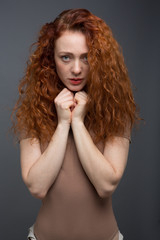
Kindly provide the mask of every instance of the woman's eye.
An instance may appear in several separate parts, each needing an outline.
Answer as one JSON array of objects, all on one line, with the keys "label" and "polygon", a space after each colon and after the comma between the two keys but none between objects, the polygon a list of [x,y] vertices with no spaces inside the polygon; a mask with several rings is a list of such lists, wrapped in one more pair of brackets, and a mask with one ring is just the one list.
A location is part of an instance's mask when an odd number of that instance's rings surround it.
[{"label": "woman's eye", "polygon": [[70,60],[69,56],[61,56],[61,59],[66,62]]},{"label": "woman's eye", "polygon": [[88,60],[87,56],[84,56],[83,59],[85,62],[88,62]]},{"label": "woman's eye", "polygon": [[83,55],[82,57],[83,61],[88,62],[88,60],[87,55]]}]

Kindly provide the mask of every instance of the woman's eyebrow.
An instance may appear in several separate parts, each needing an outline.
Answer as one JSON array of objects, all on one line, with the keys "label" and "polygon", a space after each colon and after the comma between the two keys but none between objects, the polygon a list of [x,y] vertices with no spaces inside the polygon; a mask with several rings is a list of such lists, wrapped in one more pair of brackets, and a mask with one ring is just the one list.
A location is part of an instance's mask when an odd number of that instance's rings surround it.
[{"label": "woman's eyebrow", "polygon": [[65,51],[60,51],[59,54],[73,54],[73,53]]},{"label": "woman's eyebrow", "polygon": [[[72,52],[64,51],[60,51],[59,54],[63,54],[74,55]],[[85,52],[80,54],[82,56],[83,55],[87,55],[88,53],[89,52]]]}]

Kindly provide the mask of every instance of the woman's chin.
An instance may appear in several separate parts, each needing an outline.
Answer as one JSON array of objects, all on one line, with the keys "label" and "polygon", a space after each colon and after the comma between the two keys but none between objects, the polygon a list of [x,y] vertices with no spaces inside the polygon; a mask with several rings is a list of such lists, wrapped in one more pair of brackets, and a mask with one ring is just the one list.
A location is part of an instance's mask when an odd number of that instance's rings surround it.
[{"label": "woman's chin", "polygon": [[84,86],[80,85],[75,85],[77,86],[68,85],[70,86],[66,86],[69,90],[73,92],[77,92],[82,90]]}]

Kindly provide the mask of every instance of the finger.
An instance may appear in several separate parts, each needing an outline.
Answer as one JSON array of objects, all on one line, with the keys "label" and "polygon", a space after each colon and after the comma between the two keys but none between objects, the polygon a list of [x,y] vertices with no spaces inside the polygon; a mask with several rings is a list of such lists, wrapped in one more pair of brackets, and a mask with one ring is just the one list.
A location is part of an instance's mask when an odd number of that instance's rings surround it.
[{"label": "finger", "polygon": [[60,105],[62,109],[66,109],[66,110],[71,108],[74,104],[73,105],[73,101],[70,101],[66,102],[61,103],[61,105]]},{"label": "finger", "polygon": [[79,96],[80,97],[84,98],[84,99],[88,98],[88,96],[86,92],[82,91],[78,92],[75,94],[75,97]]},{"label": "finger", "polygon": [[75,94],[87,96],[88,94],[84,91],[80,91]]},{"label": "finger", "polygon": [[74,101],[77,103],[81,103],[79,102],[83,103],[86,103],[87,101],[87,97],[83,95],[79,94],[77,94],[76,96],[75,94]]},{"label": "finger", "polygon": [[64,97],[60,99],[59,98],[57,102],[60,103],[68,101],[73,101],[74,103],[74,98],[71,96],[66,96]]},{"label": "finger", "polygon": [[64,88],[57,96],[59,97],[67,95],[72,95],[73,97],[73,93],[66,88]]},{"label": "finger", "polygon": [[72,99],[74,98],[74,95],[71,93],[66,93],[62,94],[56,98],[59,100],[64,99],[64,98],[69,97]]},{"label": "finger", "polygon": [[70,104],[74,105],[74,102],[72,100],[68,100],[66,101],[58,102],[55,104],[56,108],[58,107],[59,108],[63,108],[63,105],[67,105],[68,103],[72,103]]},{"label": "finger", "polygon": [[63,99],[73,99],[74,96],[73,93],[69,92],[63,92],[62,94],[62,92],[58,95],[57,96],[55,99],[55,102],[63,101]]}]

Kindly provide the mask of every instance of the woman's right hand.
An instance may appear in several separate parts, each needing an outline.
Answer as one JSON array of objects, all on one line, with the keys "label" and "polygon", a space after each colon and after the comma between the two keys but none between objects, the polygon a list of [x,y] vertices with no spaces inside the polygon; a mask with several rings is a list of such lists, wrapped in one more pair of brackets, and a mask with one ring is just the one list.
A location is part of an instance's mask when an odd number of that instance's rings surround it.
[{"label": "woman's right hand", "polygon": [[51,186],[54,182],[62,166],[65,154],[71,120],[71,112],[74,105],[73,101],[74,97],[72,92],[65,88],[57,95],[54,101],[56,108],[58,119],[58,125],[50,141],[44,151],[42,152],[40,141],[34,138],[32,143],[30,138],[24,139],[20,141],[21,160],[22,176],[24,181],[29,190],[34,197],[41,199],[43,199],[46,195]]},{"label": "woman's right hand", "polygon": [[58,118],[58,123],[65,123],[70,124],[71,122],[71,112],[75,105],[74,100],[74,94],[66,88],[64,88],[57,96],[54,101],[57,112]]}]

